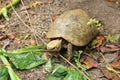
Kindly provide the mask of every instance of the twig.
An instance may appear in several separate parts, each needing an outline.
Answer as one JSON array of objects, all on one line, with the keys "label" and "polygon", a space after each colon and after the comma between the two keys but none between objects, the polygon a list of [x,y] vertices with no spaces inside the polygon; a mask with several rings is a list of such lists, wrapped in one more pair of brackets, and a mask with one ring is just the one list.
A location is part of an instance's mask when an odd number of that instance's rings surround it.
[{"label": "twig", "polygon": [[[32,25],[31,22],[30,17],[27,10],[26,9],[25,7],[25,11],[28,17],[31,29],[32,28],[33,30]],[[33,32],[33,34],[35,38],[37,45],[38,43],[37,39],[34,32],[34,30]],[[22,5],[25,6],[23,0],[21,0]]]},{"label": "twig", "polygon": [[[26,9],[27,16],[29,17],[30,26],[28,26],[27,24],[25,24],[25,22],[21,18],[16,11],[13,6],[11,6],[13,10],[19,19],[23,23],[24,26],[26,26],[33,34],[35,38],[36,42],[38,44],[37,37],[46,45],[46,43],[44,42],[44,40],[40,37],[40,34],[38,32],[36,32],[36,30],[33,27],[31,23],[31,21],[29,15]],[[23,1],[21,0],[22,3],[24,7],[24,4]],[[13,5],[10,3],[11,5]],[[36,37],[36,36],[38,36]]]},{"label": "twig", "polygon": [[[44,40],[41,38],[38,32],[36,32],[36,30],[34,29],[34,26],[31,24],[31,19],[30,19],[30,16],[28,12],[25,8],[26,13],[28,17],[29,18],[30,26],[32,28],[33,31],[32,31],[38,45],[37,37],[46,45],[46,43],[44,42]],[[23,0],[21,0],[22,5],[25,6]],[[38,36],[36,37],[36,36]]]},{"label": "twig", "polygon": [[74,68],[80,72],[86,79],[91,80],[84,72],[78,69],[75,65],[70,62],[64,57],[62,55],[58,54],[59,56],[69,64]]},{"label": "twig", "polygon": [[115,70],[111,67],[111,66],[106,60],[104,56],[101,52],[99,52],[106,64],[107,64],[106,67],[108,70],[113,72],[119,76],[120,78],[120,74]]}]

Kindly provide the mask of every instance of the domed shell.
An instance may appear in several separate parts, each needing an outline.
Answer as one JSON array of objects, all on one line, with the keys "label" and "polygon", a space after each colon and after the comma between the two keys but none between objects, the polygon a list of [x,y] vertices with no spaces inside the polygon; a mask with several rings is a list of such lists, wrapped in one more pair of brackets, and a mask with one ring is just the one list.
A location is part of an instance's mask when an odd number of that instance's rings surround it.
[{"label": "domed shell", "polygon": [[58,38],[62,38],[76,46],[84,46],[90,42],[93,37],[95,37],[95,36],[98,32],[97,27],[95,26],[91,26],[87,25],[87,21],[88,22],[90,18],[88,14],[84,11],[80,9],[75,9],[77,10],[73,10],[67,11],[60,15],[51,25],[49,30],[47,34],[47,38],[53,39]]}]

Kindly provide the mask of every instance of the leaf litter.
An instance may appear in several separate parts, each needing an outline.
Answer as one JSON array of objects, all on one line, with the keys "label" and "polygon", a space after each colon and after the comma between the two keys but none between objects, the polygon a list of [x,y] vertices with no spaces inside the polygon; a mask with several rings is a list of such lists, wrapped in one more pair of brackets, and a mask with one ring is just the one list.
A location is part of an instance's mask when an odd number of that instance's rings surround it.
[{"label": "leaf litter", "polygon": [[[100,36],[96,38],[97,45],[96,42],[94,48],[95,50],[97,47],[97,50],[102,52],[103,53],[110,53],[114,52],[119,51],[118,47],[119,49],[118,45],[110,44],[112,43],[108,44],[104,44],[105,41],[106,43],[105,38],[104,36]],[[83,64],[89,68],[87,69],[95,68],[99,67],[97,66],[99,65],[95,66],[94,61],[93,59],[89,59],[87,60],[86,60],[81,63],[83,63],[82,66]],[[106,70],[106,67],[104,68],[101,70],[105,76],[106,77],[109,79],[114,79],[118,80],[119,79],[115,76],[117,75],[113,75],[114,73],[112,75],[110,71],[110,73],[108,72],[106,71],[108,70],[104,71],[105,68]],[[73,79],[75,75],[71,75],[70,73],[73,72],[74,73],[77,75],[77,72],[73,70],[73,71],[68,72],[69,74],[68,74],[67,78],[64,79],[68,80],[69,76],[73,76]],[[106,40],[109,40],[107,41],[114,42],[115,41],[116,43],[116,40],[114,40],[110,38]],[[114,65],[112,67],[116,68],[115,67],[116,64],[117,67],[119,63],[113,63]],[[119,37],[118,42],[120,42],[119,38],[120,39]],[[85,57],[83,56],[79,58]],[[57,80],[56,78],[55,80]]]}]

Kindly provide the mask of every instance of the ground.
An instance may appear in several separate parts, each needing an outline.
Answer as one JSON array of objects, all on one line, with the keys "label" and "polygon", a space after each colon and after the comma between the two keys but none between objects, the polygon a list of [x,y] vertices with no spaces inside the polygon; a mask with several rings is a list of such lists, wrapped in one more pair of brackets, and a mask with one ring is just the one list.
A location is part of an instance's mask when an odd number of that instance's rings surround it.
[{"label": "ground", "polygon": [[[12,9],[9,13],[10,21],[7,21],[3,18],[0,19],[0,25],[5,25],[5,30],[1,30],[0,33],[2,36],[6,35],[10,33],[16,33],[17,37],[14,40],[12,39],[9,46],[8,45],[7,50],[12,50],[17,49],[30,45],[30,39],[35,39],[33,33],[21,22],[23,21],[28,25],[30,25],[29,20],[29,18],[30,16],[31,23],[36,31],[38,32],[41,39],[38,38],[38,44],[47,43],[48,39],[46,37],[46,32],[47,32],[49,28],[51,23],[53,22],[55,17],[61,14],[65,11],[73,9],[80,9],[78,8],[85,10],[91,17],[101,21],[103,29],[102,34],[115,33],[120,33],[120,4],[118,3],[110,2],[107,0],[25,0],[23,1],[25,5],[26,6],[24,8],[22,4],[21,3],[16,6],[15,9],[19,16],[21,17],[22,21],[21,21]],[[42,66],[40,66],[34,69],[22,71],[18,70],[15,70],[18,75],[24,80],[44,80],[44,78],[46,74],[43,69]],[[103,75],[99,69],[92,69],[89,71],[92,77],[96,79],[94,80],[108,80],[107,78],[103,77]],[[116,54],[106,54],[104,55],[108,62],[109,61],[113,60],[116,58]],[[37,5],[34,7],[30,7],[36,1],[42,2],[42,3]],[[26,13],[26,9],[25,11],[24,9],[26,7],[28,7],[27,9],[29,14],[29,17],[28,17]],[[1,2],[3,5],[8,1],[9,3],[9,0]],[[0,39],[0,43],[2,44],[3,43],[3,39]],[[104,65],[103,62],[105,62],[101,60],[101,64]],[[26,39],[25,36],[28,36]],[[114,1],[116,0],[112,0]],[[118,2],[120,2],[119,0]],[[114,78],[113,80],[115,80]]]}]

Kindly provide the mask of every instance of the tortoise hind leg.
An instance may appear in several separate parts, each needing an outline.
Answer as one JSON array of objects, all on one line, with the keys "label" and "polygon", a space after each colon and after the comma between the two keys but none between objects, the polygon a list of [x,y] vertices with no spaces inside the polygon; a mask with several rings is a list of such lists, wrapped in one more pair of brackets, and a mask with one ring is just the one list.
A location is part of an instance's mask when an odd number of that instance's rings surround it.
[{"label": "tortoise hind leg", "polygon": [[67,58],[70,62],[71,57],[72,59],[73,52],[72,51],[73,47],[71,43],[68,43],[67,52]]}]

